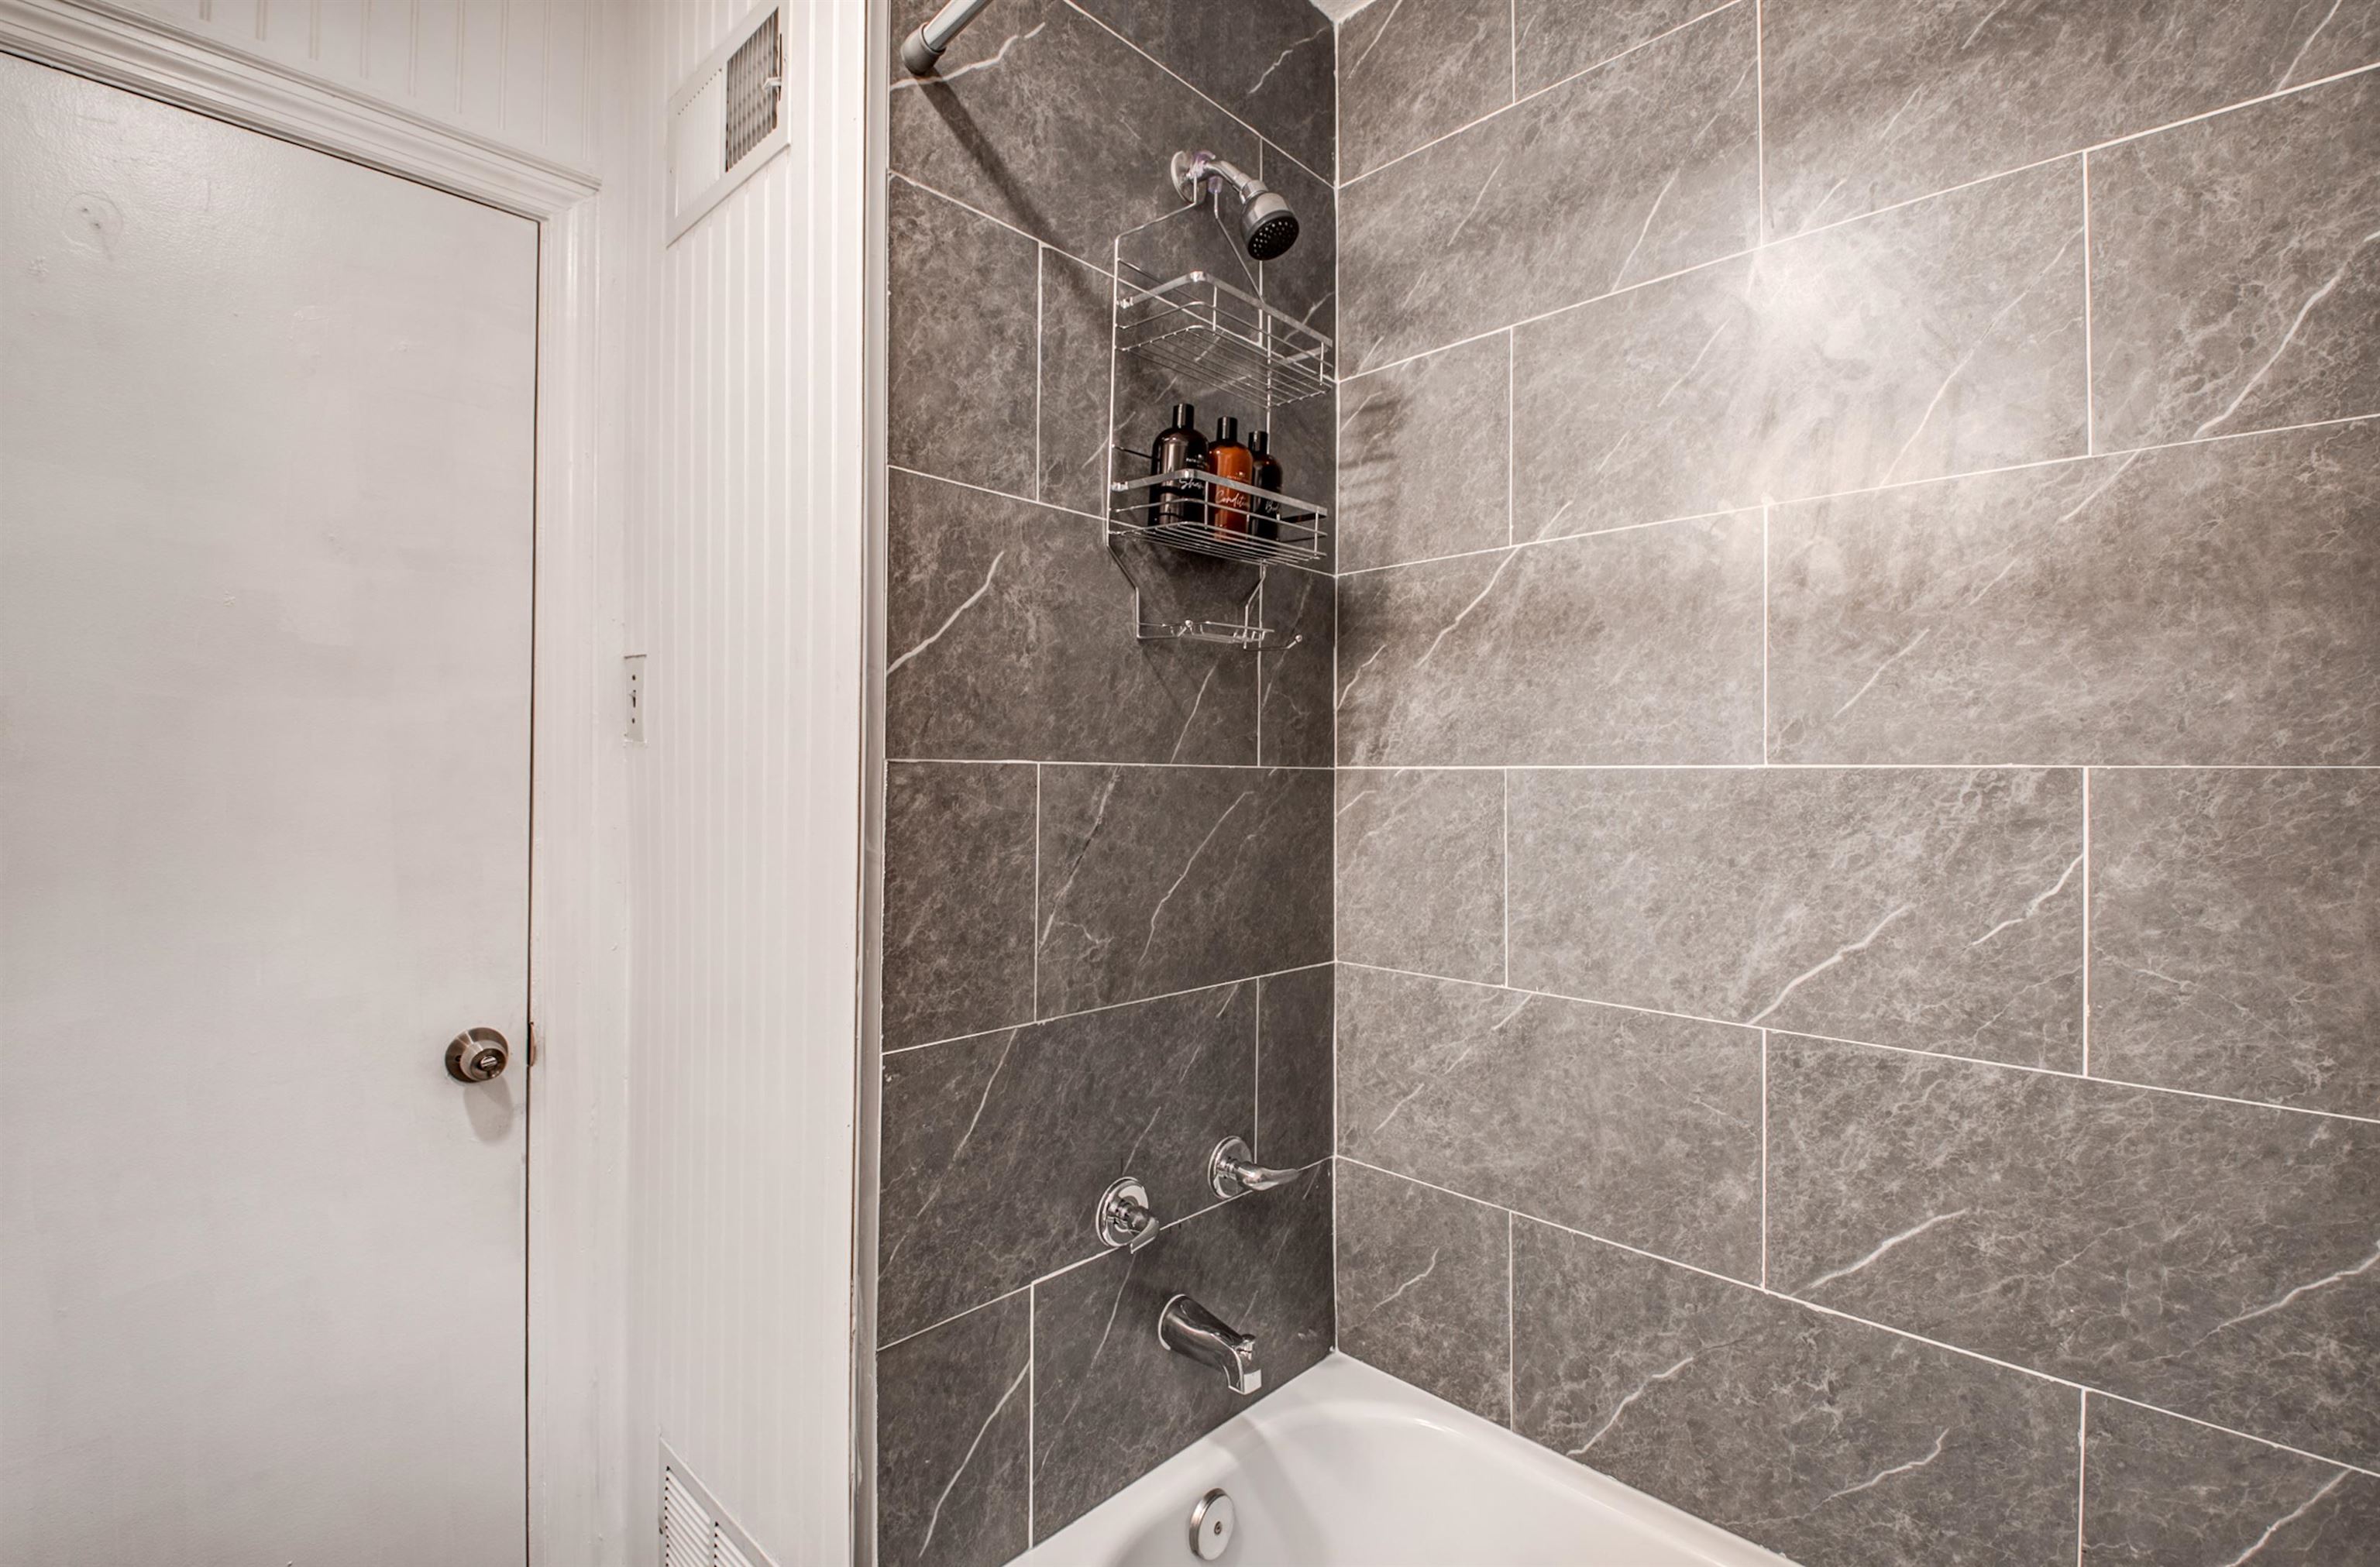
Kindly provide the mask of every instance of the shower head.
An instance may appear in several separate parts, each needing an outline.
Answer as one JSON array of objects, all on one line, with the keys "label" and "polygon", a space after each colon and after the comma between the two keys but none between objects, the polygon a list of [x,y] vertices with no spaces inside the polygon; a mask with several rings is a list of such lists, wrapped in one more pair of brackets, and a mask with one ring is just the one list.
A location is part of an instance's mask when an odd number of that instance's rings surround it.
[{"label": "shower head", "polygon": [[1228,183],[1242,199],[1241,235],[1245,250],[1254,261],[1269,261],[1286,253],[1299,235],[1299,221],[1285,199],[1260,180],[1209,152],[1175,152],[1171,164],[1172,182],[1186,202],[1196,202],[1205,189],[1219,191]]}]

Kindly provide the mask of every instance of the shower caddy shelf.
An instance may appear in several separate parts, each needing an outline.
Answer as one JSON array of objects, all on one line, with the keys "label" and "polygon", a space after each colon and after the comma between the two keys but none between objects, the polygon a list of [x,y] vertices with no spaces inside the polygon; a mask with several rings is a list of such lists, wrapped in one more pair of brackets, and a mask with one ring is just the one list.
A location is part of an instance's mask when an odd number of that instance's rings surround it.
[{"label": "shower caddy shelf", "polygon": [[[1184,468],[1111,483],[1110,538],[1135,537],[1177,550],[1245,563],[1306,565],[1320,560],[1327,511],[1320,505],[1196,469]],[[1195,511],[1199,520],[1160,520],[1168,503]],[[1119,458],[1146,468],[1149,454],[1117,448]],[[1213,519],[1224,516],[1236,516],[1242,525],[1231,528]]]},{"label": "shower caddy shelf", "polygon": [[1203,391],[1235,397],[1254,407],[1275,407],[1321,395],[1332,386],[1331,338],[1200,269],[1161,283],[1147,284],[1129,263],[1119,262],[1115,281],[1115,343],[1117,353],[1138,358]]}]

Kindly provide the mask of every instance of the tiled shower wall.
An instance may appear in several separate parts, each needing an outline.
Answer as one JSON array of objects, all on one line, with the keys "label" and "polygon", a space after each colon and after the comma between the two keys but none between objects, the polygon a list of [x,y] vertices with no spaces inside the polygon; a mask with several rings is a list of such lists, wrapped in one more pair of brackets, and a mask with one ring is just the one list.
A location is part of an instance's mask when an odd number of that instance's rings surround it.
[{"label": "tiled shower wall", "polygon": [[[1331,577],[1108,549],[1102,528],[1111,440],[1145,449],[1181,389],[1111,367],[1111,270],[1122,257],[1172,273],[1201,264],[1330,331],[1333,306],[1331,30],[1302,0],[1221,0],[1192,9],[1152,0],[999,0],[943,58],[940,81],[890,84],[888,673],[877,1476],[881,1561],[971,1566],[1006,1562],[1239,1408],[1219,1378],[1157,1345],[1156,1314],[1180,1290],[1260,1339],[1270,1388],[1318,1359],[1330,1342]],[[1297,249],[1259,272],[1207,209],[1184,212],[1166,177],[1172,152],[1207,148],[1265,174],[1305,220]],[[1269,416],[1293,492],[1329,502],[1337,417],[1328,398]],[[1141,1177],[1169,1231],[1139,1255],[1105,1251],[1091,1223],[1102,1188],[1127,1172]],[[1230,1135],[1250,1136],[1262,1160],[1307,1172],[1286,1188],[1219,1206],[1203,1183],[1207,1151]],[[1236,619],[1246,602],[1292,646],[1261,654],[1209,643],[1135,640],[1135,589],[1145,619]],[[1199,395],[1200,416],[1264,423],[1269,411]],[[892,6],[895,38],[934,8],[917,0]]]},{"label": "tiled shower wall", "polygon": [[1986,0],[1404,0],[1358,11],[1340,30],[1343,514],[1337,688],[1338,1303],[1342,1346],[1596,1467],[1811,1564],[2371,1562],[2380,1539],[2380,6],[2355,0],[1998,6]]}]

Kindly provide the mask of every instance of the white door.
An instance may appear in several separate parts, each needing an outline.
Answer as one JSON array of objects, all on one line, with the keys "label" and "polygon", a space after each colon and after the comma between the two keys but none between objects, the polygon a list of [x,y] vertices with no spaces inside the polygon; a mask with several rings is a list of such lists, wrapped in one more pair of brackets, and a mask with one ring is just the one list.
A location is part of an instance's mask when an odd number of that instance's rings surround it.
[{"label": "white door", "polygon": [[[0,57],[0,1561],[11,1567],[480,1567],[524,1560],[526,991],[536,228],[526,220],[18,59]],[[447,1041],[477,1026],[511,1041],[511,1070],[475,1087],[448,1076]]]}]

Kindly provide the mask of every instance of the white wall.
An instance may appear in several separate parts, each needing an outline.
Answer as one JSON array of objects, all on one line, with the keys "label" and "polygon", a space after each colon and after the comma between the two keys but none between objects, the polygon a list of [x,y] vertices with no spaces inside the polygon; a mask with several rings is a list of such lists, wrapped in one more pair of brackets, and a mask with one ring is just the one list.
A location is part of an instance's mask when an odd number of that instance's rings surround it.
[{"label": "white wall", "polygon": [[596,83],[601,6],[584,0],[126,0],[131,6],[346,87],[359,88],[429,118],[474,131],[516,148],[583,167],[593,164],[600,112]]},{"label": "white wall", "polygon": [[643,1267],[636,1327],[651,1425],[780,1567],[849,1560],[850,1357],[864,533],[861,367],[865,14],[859,0],[792,0],[784,66],[794,144],[672,248],[662,249],[660,157],[666,97],[747,10],[743,4],[631,1],[612,46],[617,72],[604,89],[606,379],[620,394],[607,434],[626,540],[627,651],[648,654],[646,745],[629,755],[633,1173]]}]

